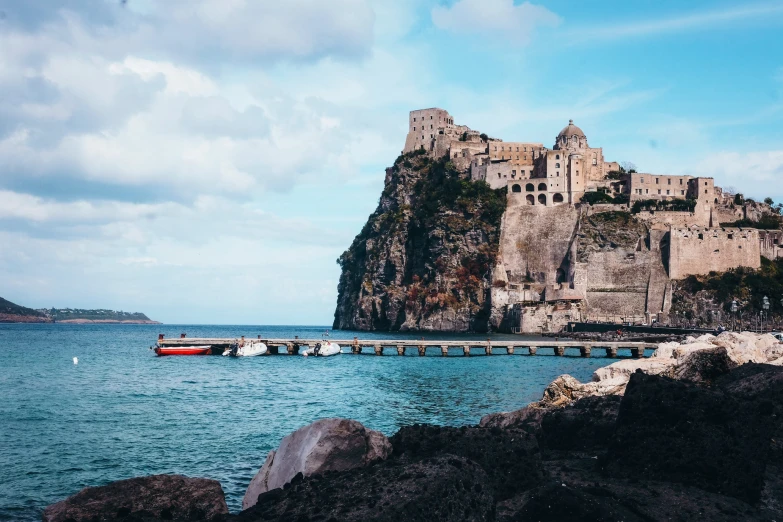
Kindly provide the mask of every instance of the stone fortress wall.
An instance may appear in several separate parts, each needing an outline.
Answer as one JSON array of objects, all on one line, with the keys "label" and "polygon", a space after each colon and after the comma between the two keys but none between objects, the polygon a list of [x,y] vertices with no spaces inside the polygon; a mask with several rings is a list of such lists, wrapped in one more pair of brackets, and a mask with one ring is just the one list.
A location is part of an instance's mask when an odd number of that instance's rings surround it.
[{"label": "stone fortress wall", "polygon": [[[557,330],[568,320],[665,320],[671,305],[671,280],[741,267],[759,268],[761,255],[772,258],[783,256],[783,231],[761,232],[755,230],[721,229],[719,224],[746,218],[758,219],[759,209],[734,205],[733,196],[716,187],[712,178],[644,173],[627,173],[622,180],[609,179],[609,172],[620,173],[620,164],[604,159],[602,148],[590,147],[584,132],[571,121],[558,133],[552,150],[537,142],[506,142],[484,136],[469,127],[458,125],[446,110],[434,108],[411,112],[404,153],[421,148],[438,157],[447,156],[474,181],[485,181],[493,188],[507,188],[508,200],[501,229],[499,260],[492,279],[504,283],[491,289],[494,322],[515,331],[536,332]],[[634,200],[659,200],[690,199],[696,201],[694,212],[648,210],[634,215],[648,229],[633,246],[623,246],[591,252],[588,260],[578,260],[576,252],[584,240],[579,233],[584,219],[599,212],[626,212]],[[629,196],[630,205],[580,206],[584,193],[598,190]]]},{"label": "stone fortress wall", "polygon": [[755,229],[723,229],[692,227],[680,228],[671,227],[670,234],[669,274],[672,279],[681,279],[690,275],[706,275],[712,272],[723,272],[738,267],[759,268],[761,264],[761,255],[759,231]]}]

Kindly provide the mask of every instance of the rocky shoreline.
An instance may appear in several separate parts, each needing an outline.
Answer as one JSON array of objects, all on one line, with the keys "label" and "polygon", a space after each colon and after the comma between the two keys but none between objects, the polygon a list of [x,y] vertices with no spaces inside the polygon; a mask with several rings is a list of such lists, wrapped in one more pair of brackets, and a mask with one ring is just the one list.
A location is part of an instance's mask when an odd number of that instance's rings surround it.
[{"label": "rocky shoreline", "polygon": [[170,475],[136,478],[86,490],[44,510],[44,522],[108,520],[299,521],[522,521],[779,520],[783,519],[783,348],[772,335],[726,333],[661,344],[650,359],[623,359],[596,371],[591,382],[582,383],[564,374],[547,387],[541,400],[516,411],[486,415],[477,426],[449,427],[419,425],[403,427],[390,438],[347,419],[323,419],[289,434],[266,460],[245,494],[242,513],[229,514],[218,482]]}]

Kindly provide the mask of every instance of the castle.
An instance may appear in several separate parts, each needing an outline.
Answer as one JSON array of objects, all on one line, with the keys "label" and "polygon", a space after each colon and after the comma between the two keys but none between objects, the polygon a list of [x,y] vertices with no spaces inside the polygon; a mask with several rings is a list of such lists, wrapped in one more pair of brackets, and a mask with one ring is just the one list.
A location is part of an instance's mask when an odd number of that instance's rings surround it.
[{"label": "castle", "polygon": [[[616,162],[605,161],[602,148],[590,147],[585,133],[572,120],[560,131],[551,150],[539,142],[505,142],[456,123],[446,109],[434,108],[411,111],[404,153],[422,149],[436,157],[446,156],[473,181],[485,181],[493,188],[506,188],[508,201],[502,225],[498,264],[494,271],[491,298],[498,322],[504,321],[514,331],[555,331],[572,320],[665,321],[672,305],[672,280],[742,267],[759,268],[761,255],[778,257],[782,233],[723,227],[719,224],[744,219],[757,219],[764,208],[735,203],[734,197],[715,186],[713,178],[627,172]],[[627,213],[636,201],[648,207],[635,210],[635,222],[643,224],[644,234],[626,244],[590,245],[584,227],[594,227],[598,214],[616,212]],[[583,201],[587,194],[602,192],[611,203],[587,205]],[[650,207],[650,200],[669,203],[668,208]]]}]

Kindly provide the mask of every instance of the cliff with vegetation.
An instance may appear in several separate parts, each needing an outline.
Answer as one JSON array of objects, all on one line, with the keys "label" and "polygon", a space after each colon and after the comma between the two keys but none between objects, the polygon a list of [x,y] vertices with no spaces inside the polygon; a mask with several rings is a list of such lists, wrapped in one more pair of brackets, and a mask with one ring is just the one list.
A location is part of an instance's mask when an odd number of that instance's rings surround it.
[{"label": "cliff with vegetation", "polygon": [[505,189],[493,190],[485,182],[472,182],[446,158],[434,159],[422,152],[412,152],[399,157],[393,167],[387,169],[384,189],[377,208],[347,251],[338,259],[342,272],[338,288],[338,304],[335,312],[334,329],[401,331],[414,330],[483,332],[489,330],[491,276],[498,254],[501,221],[506,205]]},{"label": "cliff with vegetation", "polygon": [[[712,328],[722,324],[727,327],[736,324],[737,328],[748,329],[759,329],[762,314],[766,329],[783,326],[783,258],[772,260],[761,257],[761,269],[755,270],[742,267],[722,273],[711,273],[705,276],[694,276],[675,282],[671,314],[674,322],[690,325]],[[770,307],[765,312],[763,300],[766,295]],[[737,313],[732,312],[731,305],[736,299]]]}]

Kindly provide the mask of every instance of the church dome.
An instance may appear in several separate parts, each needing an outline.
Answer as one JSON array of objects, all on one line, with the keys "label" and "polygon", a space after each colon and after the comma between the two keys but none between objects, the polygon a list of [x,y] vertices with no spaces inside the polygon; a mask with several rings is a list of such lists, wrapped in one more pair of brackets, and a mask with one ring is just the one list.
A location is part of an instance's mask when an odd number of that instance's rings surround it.
[{"label": "church dome", "polygon": [[568,137],[575,136],[573,135],[584,137],[586,136],[582,129],[577,126],[573,124],[573,120],[569,120],[569,124],[561,130],[559,134],[558,133],[558,138],[563,136]]}]

